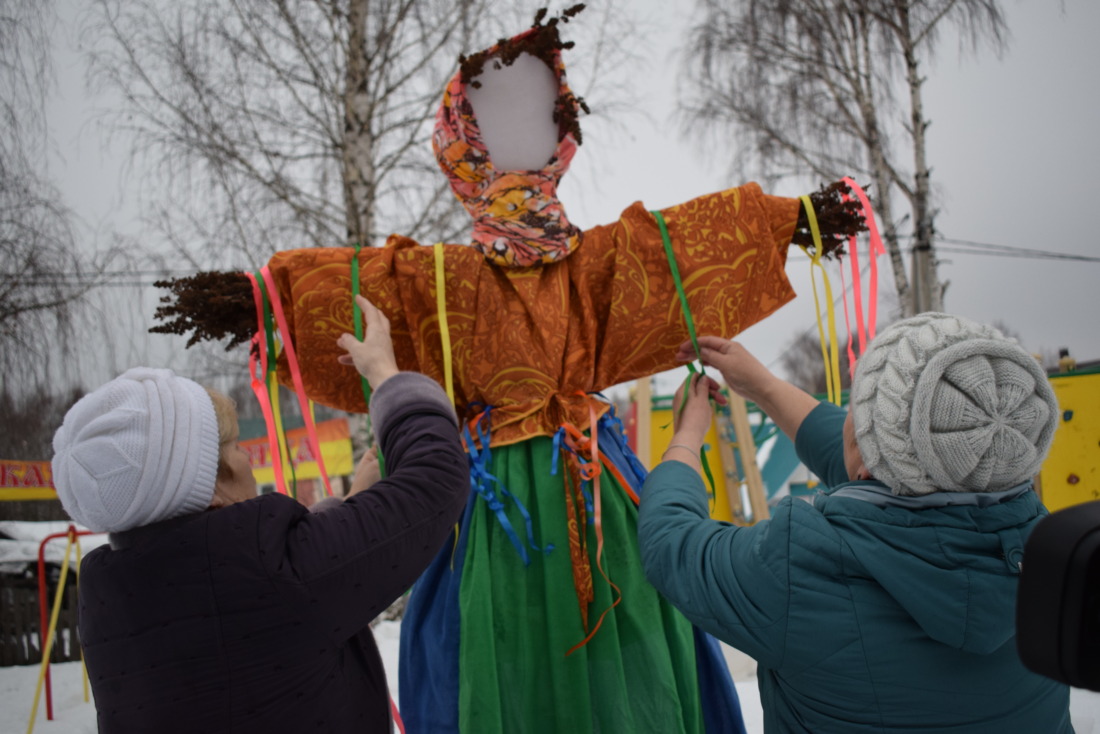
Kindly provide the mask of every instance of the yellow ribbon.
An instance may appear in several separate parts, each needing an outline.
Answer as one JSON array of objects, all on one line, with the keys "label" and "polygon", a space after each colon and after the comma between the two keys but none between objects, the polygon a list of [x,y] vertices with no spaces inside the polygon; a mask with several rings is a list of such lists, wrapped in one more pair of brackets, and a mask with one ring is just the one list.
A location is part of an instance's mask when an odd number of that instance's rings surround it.
[{"label": "yellow ribbon", "polygon": [[450,336],[446,312],[445,283],[444,270],[444,254],[442,242],[438,242],[433,245],[435,266],[436,294],[437,310],[442,344],[444,367],[445,389],[450,400],[454,405],[453,373]]},{"label": "yellow ribbon", "polygon": [[[286,472],[290,472],[290,480],[289,487],[284,488],[292,498],[296,498],[296,479],[293,459],[290,453],[290,447],[284,427],[279,396],[279,385],[276,371],[272,368],[267,375],[267,388],[272,410],[277,445],[279,449],[279,455],[271,457],[272,462],[278,462],[284,467],[284,477]],[[276,356],[272,355],[272,364]],[[280,347],[276,342],[276,350]]]},{"label": "yellow ribbon", "polygon": [[[446,392],[450,401],[454,405],[452,350],[447,318],[445,288],[444,251],[442,242],[436,242],[433,247],[437,310],[442,346],[442,353],[444,364],[444,376]],[[451,570],[454,571],[454,561],[460,534],[460,528],[457,522],[454,527],[454,537],[451,560]]]},{"label": "yellow ribbon", "polygon": [[[841,380],[839,362],[839,349],[836,325],[836,320],[831,287],[825,268],[821,261],[823,247],[819,227],[810,197],[804,194],[801,197],[810,227],[815,249],[812,255],[805,246],[799,246],[811,258],[811,280],[813,288],[818,329],[826,378],[828,401],[838,405],[841,401]],[[826,318],[828,325],[828,343],[826,342],[825,327],[822,322],[820,303],[814,268],[820,269],[825,291],[826,305]]]}]

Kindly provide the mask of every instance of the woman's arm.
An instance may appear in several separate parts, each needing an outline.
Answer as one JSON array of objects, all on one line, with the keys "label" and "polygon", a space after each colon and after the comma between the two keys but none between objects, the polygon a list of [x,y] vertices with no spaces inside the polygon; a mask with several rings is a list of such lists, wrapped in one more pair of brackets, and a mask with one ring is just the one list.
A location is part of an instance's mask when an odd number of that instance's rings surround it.
[{"label": "woman's arm", "polygon": [[346,333],[338,341],[347,353],[339,358],[342,364],[353,364],[373,387],[371,403],[372,424],[387,466],[387,476],[374,483],[370,491],[355,492],[340,506],[324,512],[303,516],[290,531],[285,554],[298,578],[323,605],[317,612],[329,619],[336,634],[350,636],[408,589],[435,556],[461,514],[469,491],[467,462],[458,436],[456,416],[445,393],[432,379],[414,372],[397,373],[387,319],[361,295],[356,299],[366,318],[366,334],[363,342]]},{"label": "woman's arm", "polygon": [[392,377],[375,391],[371,401],[372,423],[386,462],[387,475],[366,491],[355,493],[338,506],[323,512],[302,515],[289,529],[284,549],[280,549],[295,578],[317,601],[316,614],[340,637],[350,636],[361,629],[411,586],[447,541],[464,508],[469,492],[468,464],[460,442],[454,413],[442,389],[431,379],[416,373],[404,372]]},{"label": "woman's arm", "polygon": [[774,518],[749,527],[739,527],[709,519],[707,494],[699,474],[678,461],[663,461],[648,477],[642,491],[639,512],[639,543],[644,574],[660,593],[697,626],[745,652],[771,668],[779,665],[783,660],[789,591],[787,547],[790,523],[789,505],[780,505]]}]

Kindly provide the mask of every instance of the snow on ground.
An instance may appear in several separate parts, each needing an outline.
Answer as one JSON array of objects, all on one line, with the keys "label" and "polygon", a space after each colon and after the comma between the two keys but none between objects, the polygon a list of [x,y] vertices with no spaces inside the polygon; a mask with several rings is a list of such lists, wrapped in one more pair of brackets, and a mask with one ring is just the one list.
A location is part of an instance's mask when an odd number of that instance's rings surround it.
[{"label": "snow on ground", "polygon": [[[46,720],[45,691],[41,693],[33,732],[40,734],[97,734],[95,710],[92,703],[85,703],[83,699],[81,664],[73,662],[50,665],[52,684],[54,721]],[[4,734],[15,734],[27,731],[36,687],[40,672],[40,666],[0,667],[0,731]]]},{"label": "snow on ground", "polygon": [[[78,662],[51,665],[53,697],[55,720],[46,721],[44,691],[40,698],[34,731],[40,734],[96,734],[94,705],[83,701],[81,666]],[[39,666],[0,667],[0,734],[14,734],[26,731],[40,670]],[[740,697],[743,714],[749,734],[763,734],[763,718],[755,677],[755,664],[743,654],[729,648],[724,648]],[[1100,693],[1074,689],[1071,695],[1071,710],[1076,734],[1100,734]],[[374,629],[393,695],[397,697],[397,668],[400,622],[382,622]]]},{"label": "snow on ground", "polygon": [[[44,734],[95,734],[97,730],[93,703],[84,703],[81,666],[78,662],[51,665],[54,721],[46,720],[44,691],[40,694],[34,731]],[[0,667],[0,734],[26,732],[40,672],[40,666]],[[39,541],[47,534],[65,532],[69,523],[31,523],[0,521],[0,570],[18,571],[37,558]],[[740,698],[743,715],[749,734],[762,734],[763,718],[757,686],[755,661],[724,644],[723,649]],[[1077,734],[1100,734],[1100,694],[1075,689],[1071,696],[1071,712]],[[398,657],[400,622],[381,622],[374,630],[394,699],[398,697]],[[64,557],[65,540],[58,540],[48,545],[47,559],[58,564]],[[84,554],[106,540],[106,535],[91,535],[80,538]]]}]

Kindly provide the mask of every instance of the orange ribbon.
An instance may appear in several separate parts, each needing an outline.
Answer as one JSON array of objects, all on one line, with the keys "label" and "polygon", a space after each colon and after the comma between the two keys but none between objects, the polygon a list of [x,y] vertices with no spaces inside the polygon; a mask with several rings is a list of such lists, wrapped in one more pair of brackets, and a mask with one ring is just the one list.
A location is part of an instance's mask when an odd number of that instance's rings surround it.
[{"label": "orange ribbon", "polygon": [[596,624],[582,641],[573,646],[565,655],[568,656],[588,643],[599,630],[607,614],[622,602],[622,593],[618,586],[613,583],[602,564],[604,537],[602,522],[602,493],[599,479],[605,465],[610,470],[633,501],[637,503],[638,499],[618,470],[599,450],[598,441],[598,432],[595,399],[583,392],[579,394],[588,401],[589,415],[589,436],[587,437],[571,424],[563,424],[566,434],[566,441],[577,452],[588,450],[591,460],[583,464],[575,459],[580,476],[593,482],[593,521],[597,540],[596,557],[596,565],[602,576],[614,591],[615,599],[601,614]]}]

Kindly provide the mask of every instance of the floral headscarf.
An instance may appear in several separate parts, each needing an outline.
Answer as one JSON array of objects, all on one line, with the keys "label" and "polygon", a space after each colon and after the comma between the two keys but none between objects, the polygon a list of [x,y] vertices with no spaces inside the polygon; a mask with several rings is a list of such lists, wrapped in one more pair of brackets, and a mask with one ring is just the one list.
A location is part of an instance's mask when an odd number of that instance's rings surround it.
[{"label": "floral headscarf", "polygon": [[[577,111],[584,104],[568,88],[556,29],[552,26],[537,26],[463,61],[462,67],[448,83],[436,120],[432,143],[436,157],[454,192],[473,219],[473,244],[492,262],[508,267],[525,267],[558,261],[567,256],[580,242],[580,230],[569,222],[556,193],[557,184],[568,168],[579,142],[579,130],[576,125]],[[480,70],[480,64],[490,59],[508,64],[522,52],[529,52],[546,62],[556,76],[559,84],[554,116],[559,128],[559,140],[555,152],[540,170],[504,171],[496,169],[491,161],[467,93],[467,85]],[[553,42],[544,43],[549,32]]]}]

